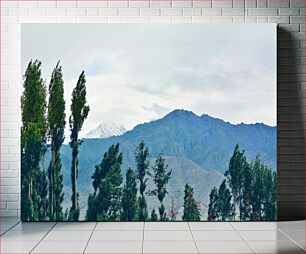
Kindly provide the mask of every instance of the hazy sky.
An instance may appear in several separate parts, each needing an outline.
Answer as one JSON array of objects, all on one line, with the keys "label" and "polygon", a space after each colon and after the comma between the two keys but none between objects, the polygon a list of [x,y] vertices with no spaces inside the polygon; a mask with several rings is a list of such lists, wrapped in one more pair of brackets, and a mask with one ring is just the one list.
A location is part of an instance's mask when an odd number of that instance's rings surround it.
[{"label": "hazy sky", "polygon": [[276,125],[276,28],[274,24],[23,24],[21,45],[22,73],[31,59],[39,59],[42,63],[42,72],[48,86],[51,73],[58,60],[62,62],[68,118],[72,91],[82,70],[86,73],[88,101],[91,109],[83,128],[83,134],[94,128],[101,122],[113,122],[124,125],[129,130],[137,124],[160,118],[174,109],[183,109],[190,110],[199,115],[206,114],[223,119],[232,123],[250,123],[261,122],[271,125]]}]

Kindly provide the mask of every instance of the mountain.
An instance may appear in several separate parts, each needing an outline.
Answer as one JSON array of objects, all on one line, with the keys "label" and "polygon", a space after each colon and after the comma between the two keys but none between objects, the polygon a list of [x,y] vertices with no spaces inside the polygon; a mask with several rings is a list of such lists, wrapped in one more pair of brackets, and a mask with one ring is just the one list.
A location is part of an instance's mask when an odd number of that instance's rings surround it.
[{"label": "mountain", "polygon": [[99,125],[97,127],[86,134],[85,138],[107,138],[113,136],[118,136],[124,134],[126,131],[125,127],[121,124],[122,125],[118,125],[112,122],[105,122],[107,123],[102,123]]},{"label": "mountain", "polygon": [[[144,140],[150,150],[152,161],[161,151],[168,158],[167,161],[173,170],[172,178],[169,183],[170,194],[176,197],[175,203],[180,204],[183,198],[182,193],[184,184],[188,181],[194,187],[196,198],[200,199],[204,210],[207,205],[207,198],[212,186],[218,186],[228,165],[235,146],[238,143],[241,149],[245,150],[246,157],[250,161],[260,154],[262,161],[275,171],[276,169],[276,127],[272,127],[261,123],[251,124],[245,124],[243,123],[235,125],[207,115],[198,116],[192,112],[184,110],[174,110],[161,119],[138,125],[133,130],[125,132],[123,135],[106,138],[100,138],[82,139],[84,141],[80,147],[79,162],[79,186],[81,207],[85,208],[88,195],[92,191],[91,182],[91,176],[94,170],[94,166],[100,162],[104,153],[112,143],[120,143],[120,149],[123,154],[123,161],[122,170],[124,175],[129,166],[135,169],[134,154],[135,149],[141,140]],[[64,181],[67,190],[65,198],[66,202],[70,202],[69,188],[70,184],[71,148],[67,145],[63,145],[61,152],[63,165]]]}]

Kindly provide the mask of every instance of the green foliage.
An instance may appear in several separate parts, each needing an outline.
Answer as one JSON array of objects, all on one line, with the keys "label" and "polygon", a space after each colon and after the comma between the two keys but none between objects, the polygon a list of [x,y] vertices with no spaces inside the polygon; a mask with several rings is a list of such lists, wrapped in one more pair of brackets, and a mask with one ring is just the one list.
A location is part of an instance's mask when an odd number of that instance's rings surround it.
[{"label": "green foliage", "polygon": [[132,221],[137,219],[137,185],[135,172],[130,168],[129,168],[126,173],[126,182],[123,189],[122,205],[122,209],[121,220],[126,221]]},{"label": "green foliage", "polygon": [[200,209],[198,204],[194,198],[193,196],[194,192],[192,187],[187,184],[185,184],[185,188],[184,193],[185,193],[184,198],[184,210],[182,218],[183,221],[200,221]]},{"label": "green foliage", "polygon": [[69,220],[76,221],[78,220],[79,213],[78,198],[77,186],[78,170],[78,160],[79,146],[81,145],[81,141],[79,138],[79,133],[81,130],[84,122],[88,115],[90,109],[88,105],[85,104],[87,103],[86,96],[86,81],[84,71],[80,75],[77,83],[72,93],[71,106],[71,114],[69,118],[69,124],[71,132],[70,139],[71,137],[70,146],[72,149],[72,159],[71,172],[72,190],[72,194],[71,198],[72,204],[70,211]]},{"label": "green foliage", "polygon": [[22,221],[27,221],[46,220],[46,214],[44,210],[46,205],[44,201],[46,197],[46,176],[44,172],[41,172],[40,164],[46,150],[46,141],[45,137],[46,131],[46,88],[41,76],[41,63],[38,61],[30,62],[28,65],[25,73],[23,86],[24,90],[21,99],[21,113],[22,117],[21,140],[21,190],[22,200],[21,204],[22,212],[21,217]]},{"label": "green foliage", "polygon": [[94,193],[88,196],[88,208],[86,216],[87,220],[96,221],[94,220],[99,220],[106,221],[104,220],[116,221],[120,220],[122,213],[122,186],[123,178],[121,174],[122,155],[119,151],[119,144],[111,145],[108,150],[104,155],[102,160],[100,164],[95,166],[95,171],[92,177],[93,181]]},{"label": "green foliage", "polygon": [[176,215],[177,217],[178,212],[175,207],[175,202],[173,197],[171,196],[170,202],[170,206],[168,214],[170,219],[170,221],[175,221],[176,219]]},{"label": "green foliage", "polygon": [[145,198],[145,192],[147,185],[148,178],[146,176],[148,173],[149,161],[149,157],[150,155],[148,147],[145,145],[144,141],[141,141],[137,148],[135,152],[135,158],[137,169],[137,178],[139,182],[139,186],[140,196],[138,199],[138,219],[142,221],[146,221],[148,216],[146,199]]},{"label": "green foliage", "polygon": [[218,217],[218,201],[219,197],[217,188],[215,186],[211,191],[210,196],[209,194],[210,203],[209,201],[208,215],[207,220],[210,221],[215,221]]},{"label": "green foliage", "polygon": [[66,115],[65,114],[64,86],[64,84],[61,66],[60,67],[58,63],[54,69],[51,78],[49,89],[48,117],[48,135],[51,142],[51,158],[50,163],[48,168],[49,190],[49,219],[53,221],[59,221],[64,220],[64,215],[62,209],[62,203],[64,199],[63,186],[63,176],[61,172],[62,165],[60,155],[60,149],[64,141],[64,133],[66,121],[65,120]]},{"label": "green foliage", "polygon": [[152,209],[150,219],[150,221],[158,221],[158,216],[155,210],[156,209]]},{"label": "green foliage", "polygon": [[156,187],[152,192],[151,190],[151,194],[156,195],[160,203],[159,212],[160,221],[166,221],[167,217],[163,203],[163,198],[164,200],[166,193],[167,195],[167,191],[166,187],[171,177],[172,170],[168,171],[167,172],[168,167],[169,166],[165,164],[165,158],[164,160],[163,154],[159,154],[156,159],[155,164],[153,167],[153,175],[149,174],[151,176],[153,176],[153,182],[155,183]]}]

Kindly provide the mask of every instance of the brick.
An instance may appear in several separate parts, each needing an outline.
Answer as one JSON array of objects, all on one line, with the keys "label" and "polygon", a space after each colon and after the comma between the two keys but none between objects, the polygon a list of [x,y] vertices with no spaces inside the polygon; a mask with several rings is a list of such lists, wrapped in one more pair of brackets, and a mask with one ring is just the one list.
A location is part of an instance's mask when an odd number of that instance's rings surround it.
[{"label": "brick", "polygon": [[129,7],[132,8],[146,8],[150,6],[150,1],[148,0],[140,0],[142,1],[136,0],[130,0],[129,3]]},{"label": "brick", "polygon": [[128,22],[128,17],[124,16],[112,16],[108,17],[108,22],[111,23],[121,23]]},{"label": "brick", "polygon": [[290,0],[290,7],[305,7],[305,1],[303,0]]},{"label": "brick", "polygon": [[290,16],[299,15],[300,12],[298,8],[280,8],[279,11],[279,15],[283,16],[287,15]]},{"label": "brick", "polygon": [[47,9],[47,15],[52,16],[65,16],[67,13],[67,9],[65,8],[61,9],[57,8],[53,9]]},{"label": "brick", "polygon": [[1,193],[0,195],[2,203],[4,201],[15,202],[13,201],[18,201],[19,199],[19,195],[17,194],[5,194]]},{"label": "brick", "polygon": [[108,4],[107,5],[107,1],[101,1],[101,0],[96,1],[90,0],[92,1],[77,1],[77,7],[86,8],[106,8]]},{"label": "brick", "polygon": [[126,7],[127,9],[128,5],[129,5],[127,0],[123,1],[125,0],[121,1],[120,0],[118,1],[108,1],[108,7],[114,8],[118,8],[122,7],[120,8]]},{"label": "brick", "polygon": [[276,16],[277,14],[277,9],[273,8],[251,8],[247,9],[247,15],[254,16]]},{"label": "brick", "polygon": [[140,14],[140,10],[137,8],[120,8],[119,7],[118,12],[119,17],[120,15],[125,16],[139,16]]},{"label": "brick", "polygon": [[99,14],[99,9],[97,8],[87,8],[86,11],[87,16],[98,16]]},{"label": "brick", "polygon": [[236,8],[244,8],[245,7],[244,0],[233,0],[233,7]]},{"label": "brick", "polygon": [[8,210],[20,209],[20,202],[8,202],[7,205]]},{"label": "brick", "polygon": [[77,1],[74,1],[70,0],[68,1],[57,1],[57,8],[76,8],[77,6]]},{"label": "brick", "polygon": [[179,16],[183,15],[183,9],[181,8],[162,8],[161,11],[161,15],[165,15],[168,16],[166,15],[175,16]]},{"label": "brick", "polygon": [[195,16],[196,17],[192,17],[192,22],[195,23],[207,23],[211,22],[212,18],[211,20],[211,17]]},{"label": "brick", "polygon": [[172,18],[169,16],[163,16],[165,17],[159,16],[151,16],[150,19],[150,23],[170,23],[172,22]]},{"label": "brick", "polygon": [[18,1],[3,1],[2,0],[1,7],[6,8],[18,8]]},{"label": "brick", "polygon": [[268,17],[264,16],[257,16],[257,22],[260,23],[268,23]]},{"label": "brick", "polygon": [[233,7],[233,3],[232,0],[212,0],[212,6],[213,8],[217,7],[222,8],[226,7],[231,8]]},{"label": "brick", "polygon": [[1,168],[1,174],[0,172],[1,177],[8,178],[18,178],[19,176],[19,170],[2,170]]},{"label": "brick", "polygon": [[10,8],[9,11],[9,15],[12,16],[25,16],[29,15],[29,9],[27,8],[23,9],[19,8]]},{"label": "brick", "polygon": [[182,7],[180,8],[192,7],[192,0],[173,0],[172,3],[172,7],[177,8]]},{"label": "brick", "polygon": [[268,3],[268,7],[276,7],[278,8],[281,7],[279,8],[284,7],[289,7],[290,5],[290,4],[289,0],[269,0]]},{"label": "brick", "polygon": [[171,5],[171,1],[169,0],[150,0],[150,8],[169,8],[173,5]]},{"label": "brick", "polygon": [[234,16],[233,18],[233,22],[236,23],[244,23],[245,21],[244,17],[240,16]]},{"label": "brick", "polygon": [[301,23],[299,24],[304,24],[305,22],[305,17],[297,16],[291,16],[290,19],[290,23],[294,24]]},{"label": "brick", "polygon": [[173,16],[172,19],[172,23],[191,23],[192,21],[192,17],[190,16]]},{"label": "brick", "polygon": [[257,3],[257,7],[260,8],[266,8],[268,6],[267,1],[268,0],[258,0]]},{"label": "brick", "polygon": [[243,16],[245,13],[245,9],[243,8],[226,8],[222,9],[222,15],[225,16]]},{"label": "brick", "polygon": [[183,8],[183,15],[186,16],[198,16],[202,15],[202,9],[200,8]]},{"label": "brick", "polygon": [[268,22],[271,23],[285,24],[289,24],[289,17],[285,16],[271,16],[273,17],[268,17]]},{"label": "brick", "polygon": [[99,8],[99,15],[104,16],[117,16],[118,14],[118,9],[114,8]]},{"label": "brick", "polygon": [[7,203],[5,202],[0,202],[0,209],[3,210],[7,208]]},{"label": "brick", "polygon": [[222,13],[221,8],[202,8],[202,15],[205,16],[221,16]]},{"label": "brick", "polygon": [[129,16],[128,18],[128,22],[133,23],[150,23],[150,17],[146,16]]},{"label": "brick", "polygon": [[1,217],[17,217],[18,215],[18,211],[16,210],[2,210],[1,213]]},{"label": "brick", "polygon": [[212,21],[215,22],[225,22],[223,23],[229,22],[233,22],[233,18],[231,17],[223,17],[219,16],[221,17],[212,17]]},{"label": "brick", "polygon": [[248,23],[256,23],[257,21],[257,17],[253,16],[255,17],[245,16],[244,19],[245,17],[245,22]]},{"label": "brick", "polygon": [[80,16],[76,17],[73,18],[76,18],[76,22],[81,23],[107,23],[108,20],[106,16]]},{"label": "brick", "polygon": [[245,0],[245,8],[255,8],[256,6],[256,0]]},{"label": "brick", "polygon": [[29,9],[29,15],[32,16],[38,16],[47,15],[47,9],[45,8],[33,8]]},{"label": "brick", "polygon": [[85,16],[87,14],[86,9],[87,8],[68,8],[67,11],[67,15],[70,16]]},{"label": "brick", "polygon": [[193,3],[193,7],[198,8],[196,7],[201,7],[199,8],[203,7],[205,8],[212,7],[212,1],[210,0],[194,0]]},{"label": "brick", "polygon": [[44,8],[56,8],[57,5],[55,1],[38,1],[38,7],[41,8],[41,7]]},{"label": "brick", "polygon": [[141,9],[140,10],[140,15],[143,16],[159,16],[161,11],[159,10],[161,9],[155,8],[143,8]]}]

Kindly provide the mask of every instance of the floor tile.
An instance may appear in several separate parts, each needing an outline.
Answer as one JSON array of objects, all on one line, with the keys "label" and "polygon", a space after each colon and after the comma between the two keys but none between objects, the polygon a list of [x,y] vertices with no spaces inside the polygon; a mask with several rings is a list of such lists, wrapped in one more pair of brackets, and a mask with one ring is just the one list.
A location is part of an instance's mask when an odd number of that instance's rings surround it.
[{"label": "floor tile", "polygon": [[204,241],[206,242],[196,242],[198,248],[200,253],[253,253],[252,249],[243,241],[237,242],[208,242]]},{"label": "floor tile", "polygon": [[275,241],[290,240],[284,234],[277,230],[273,230],[275,231],[239,231],[239,232],[243,238],[247,241]]},{"label": "floor tile", "polygon": [[190,254],[194,253],[198,253],[197,250],[195,243],[193,241],[189,241],[187,242],[144,242],[143,249],[143,253],[151,253],[149,254],[155,253],[153,254],[162,253],[177,253],[175,254],[182,253],[186,253]]},{"label": "floor tile", "polygon": [[170,241],[168,242],[175,241],[192,241],[193,239],[190,231],[173,231],[175,230],[169,231],[164,230],[162,231],[145,231],[144,234],[144,240],[147,241]]},{"label": "floor tile", "polygon": [[187,222],[146,222],[145,225],[144,229],[147,230],[159,230],[157,231],[165,230],[169,230],[167,231],[174,230],[187,230],[189,231],[190,229]]},{"label": "floor tile", "polygon": [[54,227],[52,230],[53,231],[75,231],[73,230],[80,231],[88,231],[93,230],[96,224],[96,222],[58,222]]},{"label": "floor tile", "polygon": [[16,231],[48,231],[56,224],[53,222],[21,222],[12,228],[11,230]]},{"label": "floor tile", "polygon": [[84,250],[86,246],[87,242],[70,242],[66,241],[68,242],[40,242],[36,248],[34,249],[32,253],[53,253],[83,253]]},{"label": "floor tile", "polygon": [[196,242],[197,241],[237,241],[241,241],[243,240],[240,236],[236,231],[192,231],[193,236]]},{"label": "floor tile", "polygon": [[260,231],[267,230],[275,230],[275,227],[269,222],[231,222],[231,223],[236,230],[250,230],[248,231],[255,230],[262,230]]},{"label": "floor tile", "polygon": [[301,247],[305,249],[305,231],[303,230],[304,231],[298,230],[292,230],[290,231],[282,231],[285,235],[289,236],[291,239],[292,240],[298,243]]},{"label": "floor tile", "polygon": [[277,222],[273,223],[276,227],[282,230],[304,230],[305,232],[305,221],[288,221],[284,222]]},{"label": "floor tile", "polygon": [[90,240],[91,241],[95,242],[104,241],[142,241],[143,237],[143,231],[94,231]]},{"label": "floor tile", "polygon": [[278,241],[252,242],[253,241],[249,242],[250,246],[254,249],[256,253],[284,253],[289,254],[300,253],[304,253],[304,250],[297,245],[290,241]]},{"label": "floor tile", "polygon": [[1,248],[0,253],[28,253],[36,246],[37,242],[2,242],[1,240]]},{"label": "floor tile", "polygon": [[136,253],[142,253],[142,242],[140,241],[138,242],[89,242],[89,243],[86,249],[85,253]]},{"label": "floor tile", "polygon": [[206,230],[204,231],[211,230],[228,231],[235,230],[232,225],[228,222],[189,222],[189,227],[190,225],[191,230]]},{"label": "floor tile", "polygon": [[48,232],[36,231],[14,231],[10,230],[10,231],[1,236],[1,242],[7,241],[8,242],[29,242],[40,241],[47,233]]},{"label": "floor tile", "polygon": [[93,231],[78,231],[72,230],[74,231],[53,231],[53,230],[49,232],[43,240],[43,241],[48,242],[61,242],[65,241],[70,242],[77,242],[88,241],[92,232]]},{"label": "floor tile", "polygon": [[126,230],[130,231],[134,230],[138,230],[142,231],[144,226],[144,222],[98,222],[96,227],[95,230],[118,230],[118,231],[122,230]]}]

